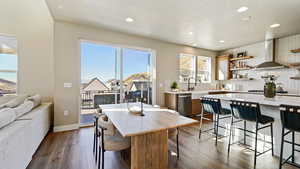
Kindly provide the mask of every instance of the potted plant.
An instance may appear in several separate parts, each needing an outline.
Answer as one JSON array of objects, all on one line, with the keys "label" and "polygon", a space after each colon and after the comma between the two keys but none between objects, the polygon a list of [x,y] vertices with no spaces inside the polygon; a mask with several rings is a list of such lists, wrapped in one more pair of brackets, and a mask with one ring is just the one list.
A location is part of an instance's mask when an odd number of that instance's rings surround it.
[{"label": "potted plant", "polygon": [[261,77],[265,80],[264,91],[264,96],[268,98],[274,98],[276,95],[276,86],[275,82],[278,77],[274,75],[265,75],[267,76],[263,76]]},{"label": "potted plant", "polygon": [[177,91],[178,89],[178,85],[176,81],[174,81],[171,85],[171,90],[173,91]]}]

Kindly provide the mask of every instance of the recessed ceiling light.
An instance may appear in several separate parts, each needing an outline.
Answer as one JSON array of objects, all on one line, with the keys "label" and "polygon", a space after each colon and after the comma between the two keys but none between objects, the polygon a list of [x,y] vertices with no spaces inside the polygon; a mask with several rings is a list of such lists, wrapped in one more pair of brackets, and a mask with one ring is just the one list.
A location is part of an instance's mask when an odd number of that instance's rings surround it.
[{"label": "recessed ceiling light", "polygon": [[218,41],[221,43],[225,43],[225,41],[223,40]]},{"label": "recessed ceiling light", "polygon": [[280,24],[276,23],[271,25],[270,24],[270,28],[273,28],[280,27]]},{"label": "recessed ceiling light", "polygon": [[126,22],[134,22],[134,19],[130,17],[128,17],[127,19],[126,17]]},{"label": "recessed ceiling light", "polygon": [[189,32],[190,35],[193,35],[193,32]]},{"label": "recessed ceiling light", "polygon": [[191,45],[196,46],[198,45],[195,43]]},{"label": "recessed ceiling light", "polygon": [[248,9],[248,7],[244,6],[239,8],[238,7],[237,12],[241,13],[247,11]]}]

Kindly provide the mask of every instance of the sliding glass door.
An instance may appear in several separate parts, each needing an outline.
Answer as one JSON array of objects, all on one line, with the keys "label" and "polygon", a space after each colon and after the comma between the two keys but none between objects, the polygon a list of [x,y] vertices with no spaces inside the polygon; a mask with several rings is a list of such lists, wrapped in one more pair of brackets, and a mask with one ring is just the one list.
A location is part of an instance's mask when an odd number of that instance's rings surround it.
[{"label": "sliding glass door", "polygon": [[146,51],[139,50],[133,49],[123,48],[122,51],[123,64],[122,69],[123,84],[125,88],[124,94],[127,102],[136,102],[137,100],[141,100],[145,103],[152,104],[152,94],[151,61],[151,53]]},{"label": "sliding glass door", "polygon": [[142,99],[144,103],[152,104],[152,73],[151,75],[152,68],[151,63],[152,55],[151,51],[132,48],[124,48],[117,46],[104,45],[87,41],[81,41],[80,45],[81,49],[81,87],[80,91],[81,95],[81,114],[94,114],[99,105],[108,104],[115,104],[125,102],[125,98],[129,102],[135,102]]}]

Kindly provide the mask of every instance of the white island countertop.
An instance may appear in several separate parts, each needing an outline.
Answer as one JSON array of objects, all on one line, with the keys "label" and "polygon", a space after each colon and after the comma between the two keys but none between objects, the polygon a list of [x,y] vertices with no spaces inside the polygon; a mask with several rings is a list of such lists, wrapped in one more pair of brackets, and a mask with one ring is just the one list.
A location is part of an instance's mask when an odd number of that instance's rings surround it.
[{"label": "white island countertop", "polygon": [[277,96],[274,98],[267,98],[262,95],[251,94],[247,94],[229,93],[231,94],[227,94],[209,95],[205,95],[205,97],[212,98],[229,101],[234,100],[253,102],[256,102],[263,105],[274,106],[279,106],[282,104],[284,104],[294,106],[300,106],[300,97],[282,96]]}]

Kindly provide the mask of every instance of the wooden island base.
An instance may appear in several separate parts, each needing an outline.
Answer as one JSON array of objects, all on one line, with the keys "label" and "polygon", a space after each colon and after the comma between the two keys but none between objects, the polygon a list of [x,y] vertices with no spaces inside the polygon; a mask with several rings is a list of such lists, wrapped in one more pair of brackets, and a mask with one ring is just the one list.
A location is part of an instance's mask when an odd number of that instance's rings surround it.
[{"label": "wooden island base", "polygon": [[142,135],[135,136],[131,137],[131,169],[167,169],[168,167],[168,135],[167,130],[163,130],[157,132],[149,133]]}]

